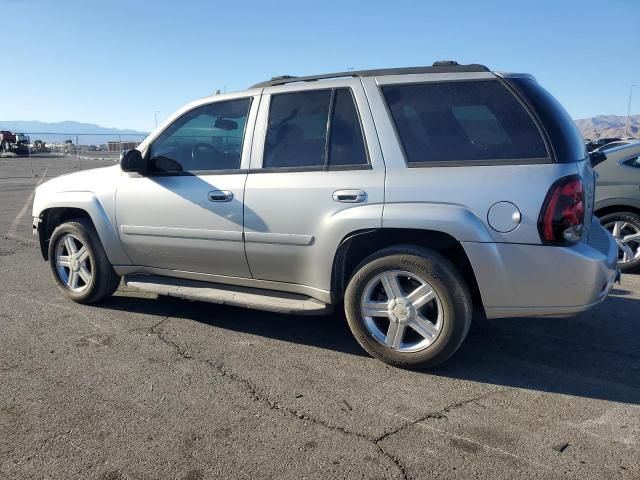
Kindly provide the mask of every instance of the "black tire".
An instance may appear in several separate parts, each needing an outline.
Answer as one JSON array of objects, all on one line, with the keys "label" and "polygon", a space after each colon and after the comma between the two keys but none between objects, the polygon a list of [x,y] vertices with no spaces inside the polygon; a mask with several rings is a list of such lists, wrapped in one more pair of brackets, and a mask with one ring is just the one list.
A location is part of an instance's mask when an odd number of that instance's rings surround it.
[{"label": "black tire", "polygon": [[[422,369],[431,368],[449,359],[462,344],[471,326],[472,314],[472,302],[470,293],[462,276],[450,261],[440,254],[430,249],[408,245],[402,245],[383,249],[365,259],[356,269],[348,284],[345,294],[345,310],[349,326],[358,343],[372,356],[394,366],[411,369]],[[411,352],[401,352],[379,342],[366,327],[360,306],[362,297],[369,281],[386,270],[401,270],[409,272],[428,283],[439,298],[442,308],[442,326],[438,335],[432,343],[422,350]]]},{"label": "black tire", "polygon": [[[114,270],[107,257],[97,233],[90,220],[83,218],[77,218],[60,225],[54,230],[50,240],[48,252],[49,263],[58,287],[70,298],[77,303],[86,304],[96,303],[112,295],[120,284],[120,278]],[[60,276],[56,264],[56,250],[60,241],[63,241],[64,234],[70,234],[77,238],[87,249],[92,267],[91,280],[81,292],[76,292],[70,289]]]},{"label": "black tire", "polygon": [[[609,224],[619,221],[628,223],[634,227],[638,231],[640,231],[640,215],[632,212],[615,212],[603,216],[600,220],[602,225],[606,227]],[[638,258],[630,262],[618,262],[618,266],[623,273],[631,273],[640,270],[640,256]],[[632,247],[637,247],[637,244],[633,243]]]}]

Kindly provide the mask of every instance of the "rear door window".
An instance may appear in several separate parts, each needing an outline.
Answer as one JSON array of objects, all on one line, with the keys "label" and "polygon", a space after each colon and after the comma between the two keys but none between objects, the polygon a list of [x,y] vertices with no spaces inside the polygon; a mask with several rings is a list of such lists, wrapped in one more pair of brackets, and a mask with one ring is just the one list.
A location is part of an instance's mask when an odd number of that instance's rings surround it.
[{"label": "rear door window", "polygon": [[548,159],[549,155],[540,131],[532,118],[520,102],[498,81],[477,81],[433,82],[417,84],[390,85],[382,87],[382,92],[389,109],[409,165],[439,162],[466,161],[496,161]]},{"label": "rear door window", "polygon": [[317,168],[345,167],[369,164],[358,114],[351,90],[347,88],[340,88],[278,94],[273,94],[270,101],[268,127],[265,143],[263,168]]},{"label": "rear door window", "polygon": [[339,89],[335,91],[330,132],[329,166],[363,165],[368,163],[364,141],[359,119],[356,109],[351,91],[347,89]]}]

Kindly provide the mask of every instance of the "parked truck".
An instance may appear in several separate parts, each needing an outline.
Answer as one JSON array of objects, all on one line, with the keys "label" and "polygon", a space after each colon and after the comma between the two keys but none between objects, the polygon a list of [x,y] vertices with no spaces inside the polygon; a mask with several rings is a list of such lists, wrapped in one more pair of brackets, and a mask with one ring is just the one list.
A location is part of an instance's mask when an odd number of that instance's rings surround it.
[{"label": "parked truck", "polygon": [[12,151],[12,147],[16,142],[16,135],[9,131],[0,131],[0,153],[3,153]]},{"label": "parked truck", "polygon": [[29,155],[29,147],[30,139],[28,135],[21,133],[13,133],[9,131],[0,131],[0,152],[5,153],[12,152],[18,155]]}]

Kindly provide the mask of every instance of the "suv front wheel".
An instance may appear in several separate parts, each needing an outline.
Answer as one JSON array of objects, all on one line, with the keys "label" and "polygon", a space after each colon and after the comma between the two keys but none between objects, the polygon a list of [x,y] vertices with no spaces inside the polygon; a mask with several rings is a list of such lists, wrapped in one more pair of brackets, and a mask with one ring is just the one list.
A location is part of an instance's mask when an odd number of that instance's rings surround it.
[{"label": "suv front wheel", "polygon": [[447,360],[461,345],[470,327],[472,315],[472,303],[468,289],[460,274],[450,261],[437,252],[424,248],[409,246],[398,246],[382,250],[365,259],[356,270],[347,287],[345,294],[345,311],[350,329],[361,346],[371,355],[389,364],[404,368],[420,369],[433,367]]},{"label": "suv front wheel", "polygon": [[50,239],[48,252],[49,262],[57,284],[66,295],[76,302],[86,304],[98,302],[111,295],[119,287],[120,277],[116,274],[105,253],[99,238],[92,223],[86,219],[79,218],[60,225],[54,231]]}]

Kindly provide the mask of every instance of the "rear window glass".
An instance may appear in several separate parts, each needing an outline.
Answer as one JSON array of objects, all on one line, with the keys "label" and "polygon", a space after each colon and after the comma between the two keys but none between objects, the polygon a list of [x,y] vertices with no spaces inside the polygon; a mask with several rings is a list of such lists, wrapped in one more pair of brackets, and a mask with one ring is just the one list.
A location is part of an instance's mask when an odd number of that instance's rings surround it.
[{"label": "rear window glass", "polygon": [[[571,117],[557,99],[533,79],[526,77],[506,77],[505,81],[519,93],[532,107],[542,124],[550,140],[554,152],[555,160],[560,163],[569,163],[584,160],[587,156],[586,146],[583,138]],[[621,139],[617,138],[608,141],[616,141]]]},{"label": "rear window glass", "polygon": [[464,81],[382,86],[382,91],[388,106],[409,164],[431,162],[547,159],[548,154],[544,141],[539,130],[531,117],[518,100],[498,81]]}]

